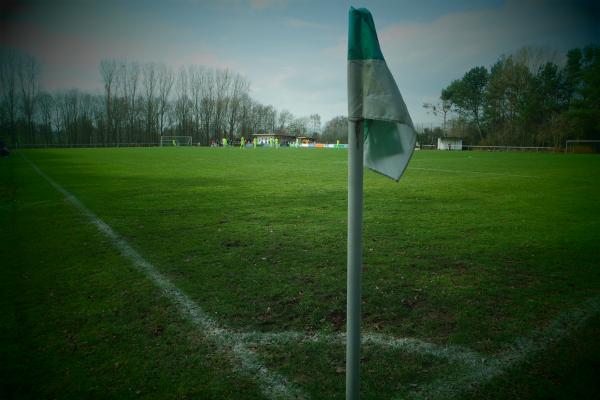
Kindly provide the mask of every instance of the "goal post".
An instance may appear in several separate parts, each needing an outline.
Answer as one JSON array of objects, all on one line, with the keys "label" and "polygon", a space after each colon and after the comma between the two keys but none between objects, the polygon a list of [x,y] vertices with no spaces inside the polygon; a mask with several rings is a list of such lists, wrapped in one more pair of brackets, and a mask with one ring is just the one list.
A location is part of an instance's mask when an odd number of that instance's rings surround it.
[{"label": "goal post", "polygon": [[192,146],[192,136],[160,136],[160,147],[188,146]]},{"label": "goal post", "polygon": [[567,140],[565,147],[565,153],[600,153],[600,140]]}]

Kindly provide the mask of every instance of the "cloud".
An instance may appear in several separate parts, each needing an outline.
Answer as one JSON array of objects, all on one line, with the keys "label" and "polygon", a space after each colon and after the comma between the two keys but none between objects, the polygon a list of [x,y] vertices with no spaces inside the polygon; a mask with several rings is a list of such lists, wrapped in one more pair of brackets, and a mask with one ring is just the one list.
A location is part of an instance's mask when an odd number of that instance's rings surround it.
[{"label": "cloud", "polygon": [[337,115],[343,115],[347,113],[346,96],[346,62],[345,51],[341,56],[338,52],[327,49],[315,49],[311,54],[303,53],[298,57],[294,54],[263,60],[260,66],[254,66],[245,73],[251,78],[251,95],[262,102],[273,105],[278,109],[288,109],[298,117],[317,113],[321,115],[323,123]]},{"label": "cloud", "polygon": [[296,18],[283,18],[283,25],[290,28],[307,29],[330,30],[332,26],[324,24],[310,21],[304,19]]},{"label": "cloud", "polygon": [[[93,37],[82,35],[71,35],[53,31],[42,25],[35,23],[26,22],[18,24],[9,23],[5,26],[7,34],[3,35],[0,44],[5,47],[16,48],[34,56],[40,63],[42,67],[42,86],[49,90],[64,89],[75,87],[86,90],[97,88],[99,78],[98,65],[102,57],[102,42]],[[127,47],[126,42],[120,42],[123,49]]]},{"label": "cloud", "polygon": [[251,8],[256,9],[264,9],[268,8],[281,7],[286,5],[288,1],[282,0],[250,0],[250,4]]},{"label": "cloud", "polygon": [[379,31],[380,42],[389,67],[394,75],[414,120],[432,120],[422,108],[422,103],[438,97],[441,90],[453,80],[461,77],[469,69],[476,66],[490,66],[503,54],[510,54],[524,46],[551,48],[564,52],[571,48],[587,44],[598,38],[594,33],[597,22],[581,8],[569,3],[532,1],[510,1],[498,8],[448,14],[429,22],[417,23],[399,23],[386,26]]},{"label": "cloud", "polygon": [[177,57],[178,62],[177,63],[178,66],[189,65],[196,65],[217,68],[224,69],[228,68],[232,68],[232,63],[224,60],[214,53],[191,52],[186,54],[184,53]]},{"label": "cloud", "polygon": [[[346,53],[347,49],[345,5],[293,3],[281,0],[179,0],[138,9],[133,3],[75,2],[68,7],[41,3],[32,9],[10,18],[0,25],[0,44],[21,48],[38,58],[43,65],[44,84],[48,89],[76,87],[87,89],[100,86],[98,64],[102,58],[123,58],[140,62],[153,61],[162,62],[175,66],[196,64],[220,68],[229,68],[248,77],[252,84],[252,94],[257,100],[280,109],[286,108],[298,116],[319,112],[325,120],[346,113]],[[598,39],[597,8],[586,2],[513,1],[498,6],[451,13],[427,19],[407,18],[389,5],[379,7],[383,17],[376,22],[383,52],[415,122],[428,122],[436,119],[422,109],[422,103],[436,100],[442,88],[474,66],[491,66],[502,53],[511,53],[526,45],[549,47],[564,53],[569,48],[581,46]]]}]

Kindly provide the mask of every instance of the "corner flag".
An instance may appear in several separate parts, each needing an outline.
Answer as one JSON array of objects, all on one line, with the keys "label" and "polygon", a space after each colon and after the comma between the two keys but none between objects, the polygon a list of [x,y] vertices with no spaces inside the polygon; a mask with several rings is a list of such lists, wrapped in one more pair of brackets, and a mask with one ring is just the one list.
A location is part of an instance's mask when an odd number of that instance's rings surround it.
[{"label": "corner flag", "polygon": [[365,132],[364,164],[373,170],[398,181],[409,161],[415,147],[416,137],[411,119],[396,83],[386,64],[380,48],[372,16],[368,10],[351,8],[349,14],[348,63],[348,119],[365,120],[364,132]]},{"label": "corner flag", "polygon": [[346,400],[359,400],[360,364],[360,354],[361,336],[360,332],[361,310],[363,173],[363,165],[386,176],[398,181],[406,168],[414,149],[416,136],[409,114],[399,91],[382,55],[372,17],[367,9],[355,9],[351,7],[349,13],[348,64],[348,231],[347,254],[347,321],[346,344]]}]

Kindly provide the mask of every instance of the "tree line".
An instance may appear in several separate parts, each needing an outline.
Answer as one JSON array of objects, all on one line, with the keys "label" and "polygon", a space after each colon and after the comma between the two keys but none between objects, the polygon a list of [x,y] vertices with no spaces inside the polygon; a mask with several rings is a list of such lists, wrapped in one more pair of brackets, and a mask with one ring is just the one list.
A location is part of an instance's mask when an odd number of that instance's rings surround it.
[{"label": "tree line", "polygon": [[555,58],[546,51],[532,48],[524,48],[512,55],[501,56],[491,68],[480,66],[472,68],[461,78],[453,81],[441,91],[440,99],[436,104],[427,103],[423,106],[442,119],[442,126],[434,132],[424,132],[422,140],[432,140],[437,136],[448,135],[462,137],[467,143],[485,145],[539,146],[562,147],[567,139],[588,140],[600,140],[600,48],[596,44],[581,48],[576,48],[567,52],[564,66],[546,58]]},{"label": "tree line", "polygon": [[[93,144],[158,143],[161,135],[176,136],[191,136],[194,143],[209,145],[226,137],[229,141],[259,133],[278,133],[315,137],[324,142],[347,142],[347,118],[340,115],[327,122],[321,131],[321,117],[317,114],[297,118],[289,111],[262,104],[249,95],[250,82],[243,76],[229,70],[193,65],[181,67],[177,71],[163,63],[143,63],[110,59],[101,61],[99,69],[103,90],[100,94],[77,89],[49,92],[40,87],[41,66],[33,56],[6,49],[0,55],[0,137],[13,144]],[[422,131],[419,140],[422,144],[433,142],[440,136],[460,136],[467,144],[562,147],[567,139],[600,140],[600,49],[596,44],[567,51],[565,63],[555,62],[556,57],[546,51],[532,48],[524,48],[512,55],[502,56],[489,68],[481,66],[474,67],[442,89],[438,103],[423,104],[425,108],[441,119],[441,127]]]},{"label": "tree line", "polygon": [[10,144],[98,144],[102,145],[135,144],[158,144],[161,135],[174,136],[191,136],[194,143],[208,145],[226,138],[230,141],[258,133],[280,133],[298,136],[316,136],[321,129],[321,117],[317,114],[297,118],[288,110],[277,111],[272,105],[263,105],[249,95],[250,82],[244,76],[226,69],[218,69],[195,65],[183,66],[176,71],[171,67],[161,63],[143,63],[110,59],[100,61],[99,69],[103,88],[103,93],[91,93],[76,89],[51,92],[43,90],[40,85],[41,66],[32,56],[14,51],[6,51],[1,54],[0,75],[0,133]]},{"label": "tree line", "polygon": [[[444,136],[462,137],[465,144],[480,145],[524,146],[544,146],[561,148],[568,139],[585,140],[600,140],[600,49],[596,44],[567,51],[565,63],[556,63],[557,55],[549,50],[530,48],[522,48],[514,54],[501,56],[490,68],[480,66],[472,68],[459,79],[452,81],[447,87],[443,88],[438,102],[422,105],[432,114],[439,117],[441,127],[418,129],[420,144],[436,144],[437,138]],[[322,130],[321,139],[330,142],[341,141],[345,143],[347,139],[347,117],[339,116],[327,122]]]}]

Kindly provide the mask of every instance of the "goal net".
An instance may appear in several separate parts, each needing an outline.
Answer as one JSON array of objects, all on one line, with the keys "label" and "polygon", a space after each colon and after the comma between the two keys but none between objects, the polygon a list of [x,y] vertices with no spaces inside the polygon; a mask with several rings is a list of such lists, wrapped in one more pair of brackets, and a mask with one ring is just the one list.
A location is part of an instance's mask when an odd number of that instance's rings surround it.
[{"label": "goal net", "polygon": [[600,153],[600,140],[566,140],[565,153]]},{"label": "goal net", "polygon": [[162,147],[171,146],[191,146],[192,144],[192,137],[190,136],[161,136],[160,142],[160,146]]}]

